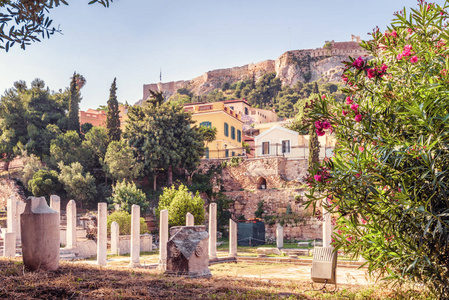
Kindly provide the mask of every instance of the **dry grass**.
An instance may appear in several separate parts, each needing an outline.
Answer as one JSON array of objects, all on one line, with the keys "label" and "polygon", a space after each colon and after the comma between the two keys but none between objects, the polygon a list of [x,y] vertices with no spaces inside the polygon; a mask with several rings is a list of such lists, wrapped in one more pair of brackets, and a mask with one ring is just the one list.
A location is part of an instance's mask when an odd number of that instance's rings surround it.
[{"label": "dry grass", "polygon": [[[210,279],[167,278],[162,275],[156,270],[142,269],[131,269],[120,267],[113,267],[101,268],[96,266],[62,262],[59,270],[52,272],[29,272],[23,266],[21,259],[9,260],[0,258],[0,299],[7,299],[281,299],[408,299],[412,296],[418,296],[418,299],[425,299],[422,295],[415,292],[395,291],[385,288],[360,286],[356,285],[341,286],[339,292],[335,294],[316,292],[307,292],[311,287],[309,282],[304,281],[248,279],[231,276],[232,272],[215,272],[212,268],[214,276]],[[233,264],[226,267],[229,271]]]}]

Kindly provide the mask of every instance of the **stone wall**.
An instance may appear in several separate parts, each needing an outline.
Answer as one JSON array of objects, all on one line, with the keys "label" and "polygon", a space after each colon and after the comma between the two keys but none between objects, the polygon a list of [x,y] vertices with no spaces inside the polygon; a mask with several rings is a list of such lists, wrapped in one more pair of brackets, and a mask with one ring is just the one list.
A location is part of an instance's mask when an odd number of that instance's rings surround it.
[{"label": "stone wall", "polygon": [[[284,234],[286,239],[320,239],[322,235],[321,222],[312,215],[312,209],[305,210],[304,203],[304,195],[305,191],[302,179],[306,174],[307,168],[307,159],[289,159],[281,157],[274,157],[270,158],[247,159],[234,166],[223,167],[222,173],[213,179],[216,192],[221,188],[225,195],[234,200],[230,207],[230,211],[233,219],[239,219],[243,217],[247,220],[255,218],[255,213],[261,200],[264,204],[264,212],[262,216],[266,226],[266,238],[271,239],[275,238],[277,225],[281,223],[284,227]],[[204,171],[223,162],[222,160],[204,160],[199,168]],[[265,189],[258,189],[258,182],[262,177],[266,182]]]}]

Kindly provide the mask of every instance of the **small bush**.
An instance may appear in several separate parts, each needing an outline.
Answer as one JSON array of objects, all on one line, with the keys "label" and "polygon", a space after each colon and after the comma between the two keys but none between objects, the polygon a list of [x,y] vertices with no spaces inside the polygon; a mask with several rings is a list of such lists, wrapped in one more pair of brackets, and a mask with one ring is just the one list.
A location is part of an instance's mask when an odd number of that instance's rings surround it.
[{"label": "small bush", "polygon": [[[115,221],[116,222],[118,223],[119,227],[119,231],[120,235],[129,235],[131,232],[131,216],[128,212],[124,211],[116,211],[107,217],[107,221],[108,235],[110,235],[111,231],[111,223]],[[140,234],[148,233],[149,232],[144,218],[140,218]]]},{"label": "small bush", "polygon": [[128,182],[125,180],[117,183],[113,188],[113,192],[112,196],[107,201],[113,204],[119,204],[121,210],[131,213],[131,208],[133,204],[139,205],[141,210],[141,214],[145,213],[146,210],[149,204],[144,193],[139,189],[136,186],[133,182]]}]

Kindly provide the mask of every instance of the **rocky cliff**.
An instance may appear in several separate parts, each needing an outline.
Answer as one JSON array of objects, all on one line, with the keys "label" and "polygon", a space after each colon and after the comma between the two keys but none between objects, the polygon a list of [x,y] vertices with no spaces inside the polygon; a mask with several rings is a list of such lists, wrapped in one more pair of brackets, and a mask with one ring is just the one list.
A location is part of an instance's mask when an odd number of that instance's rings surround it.
[{"label": "rocky cliff", "polygon": [[201,95],[209,93],[215,89],[221,87],[224,82],[234,83],[246,79],[254,77],[256,81],[265,74],[275,72],[284,85],[294,85],[297,81],[306,82],[315,81],[321,79],[325,81],[336,82],[340,81],[342,69],[342,61],[348,59],[349,56],[355,57],[362,56],[366,54],[365,50],[360,47],[358,43],[354,41],[348,42],[326,42],[326,46],[322,48],[290,51],[286,52],[275,60],[268,60],[253,64],[243,65],[245,66],[209,71],[202,75],[191,80],[186,80],[173,82],[144,84],[143,87],[143,99],[147,99],[149,95],[149,89],[163,91],[168,98],[181,88],[187,88],[197,95]]}]

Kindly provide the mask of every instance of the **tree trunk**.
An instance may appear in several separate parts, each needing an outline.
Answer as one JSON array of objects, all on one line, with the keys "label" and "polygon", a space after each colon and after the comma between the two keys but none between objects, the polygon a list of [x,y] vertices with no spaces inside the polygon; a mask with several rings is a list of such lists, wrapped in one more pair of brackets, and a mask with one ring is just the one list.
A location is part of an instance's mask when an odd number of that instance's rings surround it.
[{"label": "tree trunk", "polygon": [[168,170],[167,179],[168,186],[170,186],[173,184],[173,180],[172,176],[173,178],[172,166],[169,166]]},{"label": "tree trunk", "polygon": [[156,191],[157,187],[157,175],[155,174],[153,178],[154,178],[153,181],[153,190]]}]

